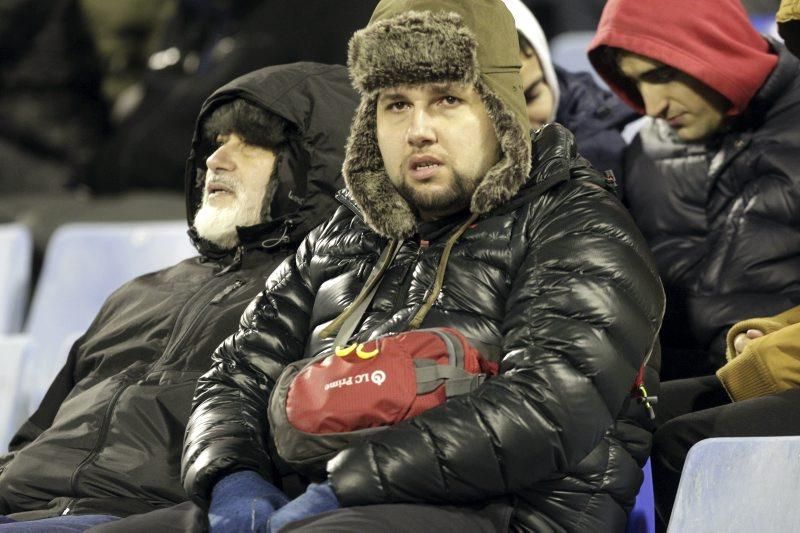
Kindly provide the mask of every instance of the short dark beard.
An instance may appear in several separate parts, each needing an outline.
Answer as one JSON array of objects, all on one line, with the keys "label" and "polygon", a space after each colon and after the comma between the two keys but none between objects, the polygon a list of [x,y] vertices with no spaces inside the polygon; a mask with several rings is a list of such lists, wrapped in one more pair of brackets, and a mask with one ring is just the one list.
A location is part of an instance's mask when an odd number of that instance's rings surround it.
[{"label": "short dark beard", "polygon": [[456,212],[469,206],[475,186],[470,187],[472,181],[461,175],[456,173],[450,186],[447,190],[435,195],[425,194],[408,186],[404,179],[397,190],[418,216],[423,215],[432,215],[435,219]]}]

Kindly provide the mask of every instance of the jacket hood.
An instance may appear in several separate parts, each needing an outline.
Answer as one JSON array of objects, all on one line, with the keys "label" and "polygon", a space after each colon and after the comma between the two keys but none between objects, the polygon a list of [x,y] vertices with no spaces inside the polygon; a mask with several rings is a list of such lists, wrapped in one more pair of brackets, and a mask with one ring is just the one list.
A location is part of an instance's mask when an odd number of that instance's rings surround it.
[{"label": "jacket hood", "polygon": [[604,8],[597,32],[589,47],[589,57],[595,69],[620,97],[639,112],[645,113],[639,92],[620,73],[611,55],[602,52],[605,47],[616,47],[656,60],[684,72],[725,96],[733,104],[728,114],[738,114],[744,110],[775,66],[777,58],[770,50],[768,43],[752,26],[740,0],[697,1],[693,0],[609,0]]},{"label": "jacket hood", "polygon": [[349,44],[348,65],[354,84],[361,94],[361,101],[356,113],[347,146],[343,170],[347,187],[370,227],[378,233],[389,238],[402,239],[414,233],[418,224],[413,210],[392,184],[385,170],[376,137],[376,106],[379,90],[393,86],[453,81],[473,85],[480,95],[494,126],[502,152],[500,161],[491,168],[473,193],[470,208],[474,214],[485,213],[509,200],[527,180],[531,162],[530,130],[519,72],[520,65],[518,41],[512,16],[499,0],[382,0],[377,6],[367,27],[355,33]]},{"label": "jacket hood", "polygon": [[185,176],[187,220],[191,226],[202,199],[205,175],[204,155],[199,153],[202,145],[202,123],[216,108],[237,98],[241,98],[284,119],[292,125],[288,142],[277,159],[273,179],[279,180],[269,206],[269,221],[259,225],[238,229],[241,242],[255,241],[264,242],[275,240],[275,244],[299,242],[308,232],[329,216],[336,206],[335,194],[343,185],[341,169],[348,129],[359,98],[350,85],[347,70],[344,66],[303,62],[264,68],[239,77],[214,92],[203,104],[197,120]]},{"label": "jacket hood", "polygon": [[545,35],[538,21],[533,14],[521,0],[503,0],[506,6],[514,18],[517,30],[525,37],[532,46],[540,62],[544,79],[551,90],[553,95],[553,112],[548,121],[552,122],[556,120],[556,113],[559,107],[560,95],[559,81],[552,61],[548,43]]}]

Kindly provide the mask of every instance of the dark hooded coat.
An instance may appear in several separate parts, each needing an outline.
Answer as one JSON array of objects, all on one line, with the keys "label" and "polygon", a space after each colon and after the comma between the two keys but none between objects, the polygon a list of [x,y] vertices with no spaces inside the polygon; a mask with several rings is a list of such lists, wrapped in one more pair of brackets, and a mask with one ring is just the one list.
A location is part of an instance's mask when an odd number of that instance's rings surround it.
[{"label": "dark hooded coat", "polygon": [[[616,47],[659,61],[695,79],[728,100],[730,105],[724,125],[703,143],[683,143],[665,120],[654,120],[640,130],[627,155],[623,187],[624,199],[653,251],[667,292],[668,307],[662,332],[662,377],[667,379],[710,374],[725,363],[725,334],[732,325],[749,317],[774,315],[800,303],[800,134],[800,61],[782,46],[757,33],[739,0],[700,1],[674,0],[668,5],[657,0],[609,0],[588,53],[594,67],[619,97],[642,114],[646,110],[636,85],[622,75],[614,55],[605,48]],[[668,106],[667,113],[684,111],[680,104]]]},{"label": "dark hooded coat", "polygon": [[796,126],[800,120],[800,61],[780,45],[778,64],[745,111],[733,121],[729,129],[710,146],[688,145],[674,140],[664,124],[653,123],[642,130],[629,149],[624,195],[633,215],[651,245],[668,293],[669,303],[662,336],[663,368],[666,378],[710,374],[725,363],[725,334],[734,323],[755,316],[771,316],[800,303],[800,226],[800,132]]},{"label": "dark hooded coat", "polygon": [[[292,253],[303,236],[333,211],[333,193],[343,185],[340,172],[347,129],[357,100],[343,67],[300,63],[263,69],[244,76],[219,89],[204,103],[197,126],[218,105],[240,97],[287,120],[294,127],[277,168],[278,187],[271,205],[269,223],[239,229],[241,245],[235,250],[220,250],[193,236],[199,255],[174,266],[130,281],[110,296],[86,333],[72,347],[67,361],[41,405],[13,439],[10,453],[0,459],[0,513],[26,520],[64,514],[106,514],[125,516],[173,505],[186,499],[179,477],[181,446],[197,378],[209,369],[211,353],[230,332],[235,331],[244,308],[264,286],[264,280],[285,257]],[[190,224],[201,199],[204,171],[200,152],[201,135],[196,133],[187,169],[187,212]]]},{"label": "dark hooded coat", "polygon": [[800,134],[796,128],[800,115],[800,61],[782,47],[779,63],[762,88],[751,101],[750,107],[714,145],[705,147],[675,143],[663,126],[655,123],[642,129],[629,150],[625,198],[633,215],[651,245],[667,292],[668,305],[662,337],[662,371],[665,378],[710,374],[725,363],[725,335],[732,325],[753,316],[770,316],[800,304],[800,229],[797,225],[800,208]]}]

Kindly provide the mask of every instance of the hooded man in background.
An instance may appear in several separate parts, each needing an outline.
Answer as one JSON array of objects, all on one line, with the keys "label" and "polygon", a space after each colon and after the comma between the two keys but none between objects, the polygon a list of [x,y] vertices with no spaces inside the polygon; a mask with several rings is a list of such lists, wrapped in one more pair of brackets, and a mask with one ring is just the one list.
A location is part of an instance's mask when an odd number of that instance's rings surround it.
[{"label": "hooded man in background", "polygon": [[611,170],[620,180],[623,172],[626,143],[622,136],[624,127],[637,118],[637,114],[614,95],[597,84],[589,72],[570,72],[553,63],[545,34],[534,15],[521,0],[503,0],[506,6],[514,17],[519,36],[520,46],[521,73],[527,112],[532,128],[537,129],[546,123],[555,121],[563,125],[574,134],[580,153],[596,168],[602,171]]},{"label": "hooded man in background", "polygon": [[[603,176],[577,155],[573,135],[557,124],[545,126],[531,138],[519,70],[519,48],[513,18],[500,0],[383,0],[368,25],[351,39],[348,66],[362,99],[351,129],[344,168],[347,190],[338,195],[342,205],[268,280],[266,289],[245,311],[239,331],[218,347],[213,368],[199,381],[184,447],[183,481],[195,501],[210,502],[212,520],[233,517],[222,531],[264,529],[331,531],[383,531],[394,527],[414,531],[622,531],[636,495],[649,448],[650,432],[628,417],[643,408],[629,399],[631,386],[654,342],[663,310],[663,293],[643,239]],[[321,469],[327,478],[285,506],[273,468],[279,463],[266,414],[268,399],[286,364],[331,350],[334,328],[366,300],[363,317],[355,326],[355,342],[421,327],[456,328],[499,364],[499,373],[476,388],[403,422],[375,431],[345,447]]]},{"label": "hooded man in background", "polygon": [[622,99],[639,112],[653,117],[630,146],[623,188],[624,199],[652,248],[666,289],[668,305],[662,332],[662,379],[710,374],[725,363],[725,335],[732,325],[751,316],[771,316],[800,303],[800,226],[800,81],[800,61],[783,46],[756,33],[739,1],[697,2],[689,0],[609,0],[588,54],[595,68]]},{"label": "hooded man in background", "polygon": [[[726,335],[735,323],[756,316],[771,316],[795,306],[800,299],[800,227],[800,62],[778,43],[764,38],[753,29],[739,0],[713,2],[634,0],[610,0],[589,53],[593,64],[617,94],[632,106],[654,118],[631,145],[623,195],[652,248],[667,290],[667,313],[662,334],[662,378],[699,376],[662,383],[652,460],[657,510],[662,521],[667,522],[687,452],[693,444],[708,437],[796,434],[800,425],[795,414],[797,391],[784,391],[748,399],[741,389],[752,390],[761,378],[752,368],[753,357],[737,357],[726,364]],[[774,341],[772,336],[754,343],[756,347]],[[745,335],[765,334],[750,330]]]},{"label": "hooded man in background", "polygon": [[261,69],[230,82],[207,99],[200,112],[186,173],[187,217],[199,255],[164,270],[136,278],[111,295],[86,333],[73,345],[67,361],[39,407],[12,440],[9,453],[0,459],[0,512],[9,523],[0,525],[0,531],[79,531],[93,525],[172,506],[187,500],[179,480],[180,450],[196,380],[210,367],[210,356],[216,346],[235,328],[246,304],[263,288],[264,279],[294,250],[303,236],[333,211],[335,191],[342,185],[340,170],[347,128],[357,101],[343,67],[305,63]]}]

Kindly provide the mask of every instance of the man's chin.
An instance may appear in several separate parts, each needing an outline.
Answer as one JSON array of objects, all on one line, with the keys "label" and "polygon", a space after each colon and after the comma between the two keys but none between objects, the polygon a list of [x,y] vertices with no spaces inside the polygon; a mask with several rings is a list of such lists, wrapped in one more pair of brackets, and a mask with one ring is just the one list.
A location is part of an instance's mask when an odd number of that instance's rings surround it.
[{"label": "man's chin", "polygon": [[453,188],[445,188],[439,187],[427,189],[425,188],[412,188],[408,187],[401,193],[408,203],[420,214],[427,213],[449,213],[458,211],[469,204],[469,199],[454,193]]},{"label": "man's chin", "polygon": [[220,205],[208,198],[195,216],[194,225],[197,232],[200,237],[211,242],[216,245],[226,249],[234,247],[238,244],[238,234],[236,230],[237,223],[240,222],[236,207],[234,203],[229,203],[229,205]]}]

